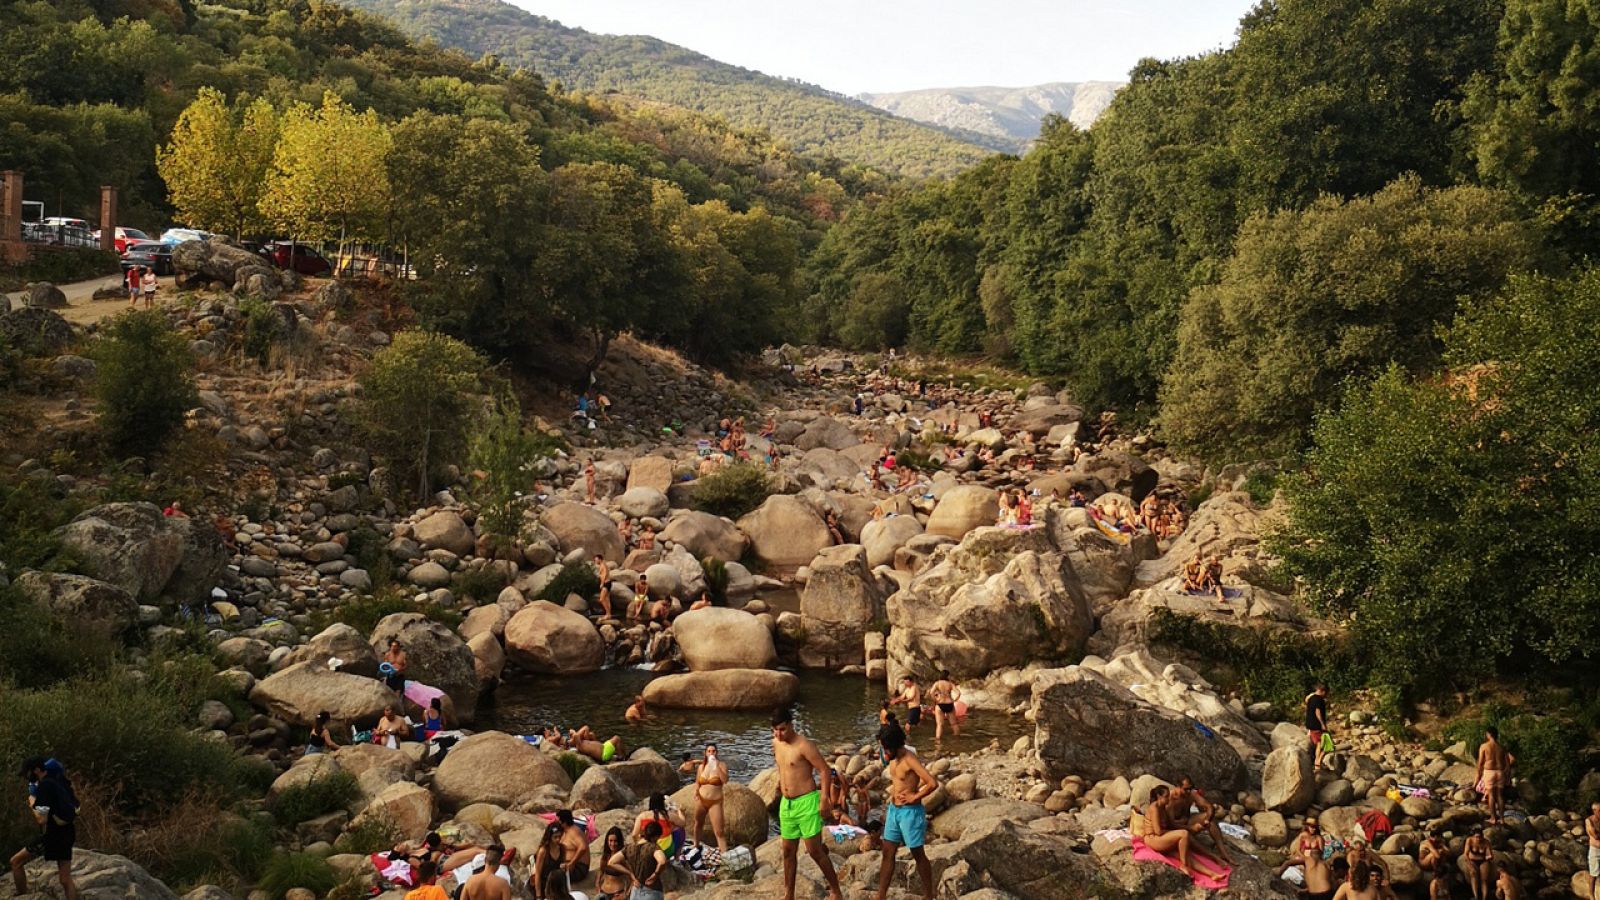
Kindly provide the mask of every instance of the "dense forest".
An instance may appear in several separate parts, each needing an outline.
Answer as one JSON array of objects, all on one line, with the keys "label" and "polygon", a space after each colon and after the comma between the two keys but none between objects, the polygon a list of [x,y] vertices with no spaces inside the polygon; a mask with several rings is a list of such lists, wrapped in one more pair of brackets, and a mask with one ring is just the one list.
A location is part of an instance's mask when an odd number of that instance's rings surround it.
[{"label": "dense forest", "polygon": [[12,4],[0,42],[0,167],[25,171],[28,198],[45,200],[51,213],[94,217],[99,184],[120,187],[124,223],[158,230],[171,220],[232,234],[276,234],[321,240],[358,239],[408,251],[423,276],[411,296],[423,316],[497,353],[517,353],[552,326],[591,336],[598,351],[616,330],[632,329],[718,363],[781,337],[801,298],[800,259],[853,198],[882,187],[878,175],[814,162],[753,135],[670,105],[553,92],[536,74],[413,41],[370,15],[315,0],[243,0],[198,5],[160,0],[79,0]]},{"label": "dense forest", "polygon": [[1023,158],[995,160],[947,181],[903,186],[893,198],[858,210],[830,234],[812,260],[815,337],[867,348],[898,344],[953,353],[991,352],[1036,373],[1063,376],[1089,404],[1158,413],[1167,435],[1214,458],[1246,459],[1305,447],[1313,415],[1348,377],[1370,374],[1393,362],[1420,373],[1440,362],[1438,327],[1524,269],[1554,270],[1589,249],[1597,167],[1592,118],[1595,4],[1532,0],[1383,0],[1378,2],[1281,0],[1261,4],[1242,21],[1235,47],[1191,59],[1142,62],[1103,118],[1085,133],[1057,120]]},{"label": "dense forest", "polygon": [[526,67],[568,87],[592,93],[619,93],[666,103],[722,118],[740,129],[760,129],[798,152],[832,157],[854,165],[905,176],[952,175],[987,156],[994,141],[978,134],[945,130],[896,117],[858,101],[811,85],[733,66],[651,37],[600,35],[569,27],[496,0],[350,0],[351,5],[382,15],[414,35],[475,54],[491,53],[513,66]]}]

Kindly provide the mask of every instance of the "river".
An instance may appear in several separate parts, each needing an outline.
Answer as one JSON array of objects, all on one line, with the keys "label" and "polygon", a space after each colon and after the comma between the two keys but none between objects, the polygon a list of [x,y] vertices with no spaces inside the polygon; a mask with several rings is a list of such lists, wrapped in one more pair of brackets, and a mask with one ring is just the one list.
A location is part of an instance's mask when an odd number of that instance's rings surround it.
[{"label": "river", "polygon": [[[636,727],[624,723],[624,709],[652,676],[647,669],[616,668],[567,678],[528,676],[506,683],[478,707],[476,727],[518,734],[535,733],[549,722],[566,729],[587,723],[601,738],[618,733],[629,749],[647,745],[676,764],[685,752],[699,754],[706,743],[716,743],[733,779],[745,782],[773,763],[767,714],[670,710],[653,710],[650,720]],[[794,709],[797,728],[815,741],[826,755],[839,746],[856,747],[875,738],[879,705],[886,695],[883,686],[858,676],[842,676],[824,671],[799,670],[800,690]],[[981,749],[997,738],[1006,749],[1028,726],[1001,713],[974,711],[968,719],[959,738],[949,736],[936,748],[931,716],[910,737],[924,759]],[[904,720],[904,708],[896,707],[897,715]]]}]

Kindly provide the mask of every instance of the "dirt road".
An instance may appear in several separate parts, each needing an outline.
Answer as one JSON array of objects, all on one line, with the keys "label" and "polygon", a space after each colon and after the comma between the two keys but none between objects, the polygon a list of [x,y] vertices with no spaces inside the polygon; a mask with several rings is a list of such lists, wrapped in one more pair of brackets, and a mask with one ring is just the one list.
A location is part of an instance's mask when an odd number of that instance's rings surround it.
[{"label": "dirt road", "polygon": [[[125,294],[120,292],[116,298],[98,301],[93,300],[93,293],[103,288],[121,288],[122,276],[111,275],[58,286],[65,294],[68,304],[66,308],[57,310],[65,319],[77,324],[89,324],[114,315],[128,307]],[[162,278],[156,299],[158,303],[169,302],[173,295],[171,278]],[[12,292],[9,296],[15,306],[25,301],[25,292]]]}]

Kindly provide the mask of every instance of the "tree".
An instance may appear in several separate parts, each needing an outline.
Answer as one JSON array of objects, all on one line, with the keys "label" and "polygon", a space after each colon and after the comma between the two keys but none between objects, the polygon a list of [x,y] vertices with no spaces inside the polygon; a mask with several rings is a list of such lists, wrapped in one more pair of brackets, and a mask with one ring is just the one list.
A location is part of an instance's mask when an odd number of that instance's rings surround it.
[{"label": "tree", "polygon": [[1475,81],[1467,110],[1473,126],[1472,151],[1482,178],[1504,186],[1545,207],[1545,213],[1577,249],[1594,250],[1593,226],[1600,217],[1600,162],[1594,150],[1600,139],[1600,3],[1595,0],[1508,0],[1499,33],[1500,71]]},{"label": "tree", "polygon": [[259,232],[265,224],[259,208],[278,139],[278,116],[269,102],[260,98],[239,110],[229,109],[221,92],[206,86],[180,115],[169,144],[157,150],[157,165],[179,219],[190,226],[240,236]]},{"label": "tree", "polygon": [[418,112],[393,128],[393,148],[388,157],[389,179],[395,190],[393,236],[404,242],[409,258],[421,277],[420,293],[424,308],[433,319],[480,345],[498,348],[520,347],[548,313],[531,274],[544,240],[537,224],[546,212],[547,178],[539,166],[539,152],[513,125]]},{"label": "tree", "polygon": [[285,113],[260,208],[266,217],[296,238],[344,243],[348,239],[376,239],[383,235],[384,217],[391,201],[386,161],[392,141],[388,130],[372,110],[359,114],[330,91],[325,94],[320,109],[298,104]]},{"label": "tree", "polygon": [[473,436],[470,451],[474,479],[469,491],[479,507],[479,522],[483,531],[509,547],[521,538],[523,531],[523,515],[535,487],[536,475],[532,463],[547,454],[546,442],[525,429],[520,408],[513,397],[505,396],[498,399]]},{"label": "tree", "polygon": [[375,355],[369,368],[360,378],[362,393],[356,419],[378,454],[415,481],[418,498],[428,497],[435,472],[449,461],[461,459],[478,405],[475,397],[486,361],[460,340],[432,332],[409,330],[396,335],[391,345]]},{"label": "tree", "polygon": [[1468,308],[1445,335],[1447,373],[1411,381],[1399,367],[1390,367],[1369,385],[1350,392],[1338,410],[1318,421],[1306,473],[1287,479],[1288,522],[1270,543],[1321,613],[1349,620],[1367,654],[1395,685],[1442,689],[1494,674],[1546,669],[1593,657],[1590,627],[1600,613],[1600,558],[1592,552],[1600,536],[1600,452],[1592,438],[1600,422],[1600,400],[1592,389],[1592,361],[1600,350],[1600,272],[1590,270],[1565,280],[1521,275],[1495,300]]},{"label": "tree", "polygon": [[1303,446],[1316,409],[1335,400],[1346,378],[1365,379],[1393,362],[1410,372],[1424,372],[1437,364],[1441,347],[1437,332],[1461,308],[1494,295],[1512,273],[1534,265],[1540,258],[1541,235],[1504,192],[1475,187],[1426,190],[1416,177],[1406,177],[1368,198],[1345,201],[1327,196],[1306,210],[1259,215],[1245,223],[1217,284],[1196,288],[1185,305],[1175,357],[1164,378],[1160,401],[1163,431],[1171,440],[1223,463],[1294,452]]},{"label": "tree", "polygon": [[127,311],[107,323],[91,349],[98,366],[96,382],[99,422],[112,451],[124,456],[148,454],[159,448],[171,432],[182,425],[184,414],[199,402],[193,378],[194,361],[184,337],[174,331],[159,310]]}]

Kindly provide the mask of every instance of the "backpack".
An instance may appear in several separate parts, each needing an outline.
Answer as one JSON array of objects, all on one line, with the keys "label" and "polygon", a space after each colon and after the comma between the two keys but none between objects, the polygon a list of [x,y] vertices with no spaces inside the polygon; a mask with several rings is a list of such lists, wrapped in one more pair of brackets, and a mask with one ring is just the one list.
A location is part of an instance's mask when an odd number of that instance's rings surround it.
[{"label": "backpack", "polygon": [[1392,823],[1384,813],[1376,809],[1369,809],[1358,818],[1357,823],[1367,837],[1370,845],[1376,847],[1385,839],[1393,833]]}]

